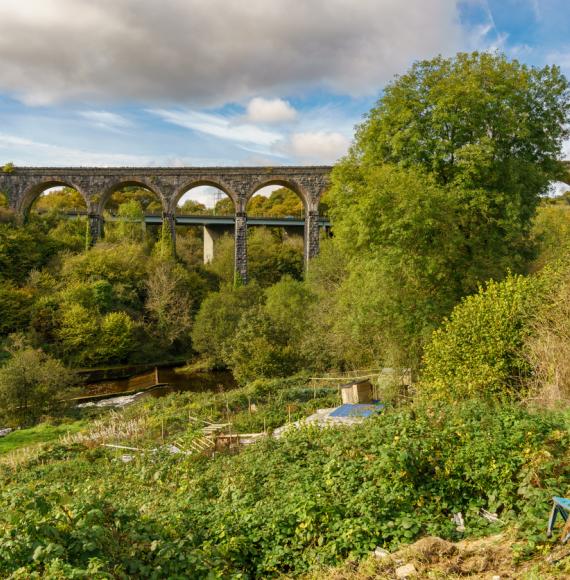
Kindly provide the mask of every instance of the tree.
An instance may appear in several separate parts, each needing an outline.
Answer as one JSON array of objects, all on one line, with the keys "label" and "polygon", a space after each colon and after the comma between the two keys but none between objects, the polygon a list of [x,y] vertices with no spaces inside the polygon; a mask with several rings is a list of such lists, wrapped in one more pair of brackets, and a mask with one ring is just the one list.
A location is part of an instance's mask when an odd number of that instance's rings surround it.
[{"label": "tree", "polygon": [[254,196],[250,201],[247,208],[247,212],[249,216],[282,217],[286,216],[299,217],[302,215],[304,208],[302,200],[296,193],[286,188],[279,188],[271,193],[268,197],[261,195]]},{"label": "tree", "polygon": [[108,228],[107,236],[110,241],[118,241],[125,240],[142,242],[145,236],[144,210],[140,202],[136,199],[131,199],[119,205],[117,212],[117,221],[111,224],[112,228]]},{"label": "tree", "polygon": [[24,331],[30,320],[30,312],[33,301],[33,295],[29,289],[16,287],[11,282],[5,282],[0,285],[0,336],[4,336],[17,331]]},{"label": "tree", "polygon": [[107,202],[106,207],[111,213],[116,213],[122,204],[136,201],[145,213],[160,213],[162,210],[162,205],[157,195],[148,189],[138,186],[127,186],[115,192]]},{"label": "tree", "polygon": [[298,372],[305,366],[306,360],[301,342],[305,331],[306,317],[311,303],[315,298],[305,283],[285,276],[278,282],[265,290],[265,302],[257,305],[244,313],[240,320],[234,336],[230,339],[225,354],[226,362],[239,382],[244,383],[260,378],[284,377]]},{"label": "tree", "polygon": [[479,279],[481,263],[488,259],[483,250],[480,261],[471,259],[462,252],[463,236],[456,197],[450,193],[451,186],[443,187],[436,182],[435,178],[419,168],[407,168],[385,165],[378,167],[359,168],[359,178],[346,187],[346,181],[334,185],[331,198],[331,214],[335,229],[334,243],[348,260],[346,275],[336,288],[334,308],[330,311],[333,332],[344,350],[347,363],[359,366],[377,362],[399,366],[418,366],[424,342],[469,286]]},{"label": "tree", "polygon": [[34,204],[35,210],[55,211],[78,210],[87,210],[85,201],[81,194],[76,190],[68,187],[63,187],[63,188],[41,195]]},{"label": "tree", "polygon": [[[249,229],[248,236],[248,272],[250,280],[254,280],[262,286],[267,287],[275,283],[284,275],[288,275],[296,279],[301,279],[303,274],[303,237],[288,237],[280,230],[257,227]],[[213,262],[208,266],[209,270],[217,274],[223,282],[230,283],[234,276],[234,241],[232,237],[226,235],[216,242],[215,256]]]},{"label": "tree", "polygon": [[33,349],[25,342],[21,336],[16,336],[8,348],[10,357],[4,366],[0,368],[0,411],[3,421],[19,426],[31,423],[39,418],[41,414],[50,410],[54,403],[74,381],[74,376],[61,362],[38,349]]},{"label": "tree", "polygon": [[61,244],[50,238],[35,222],[23,228],[8,224],[0,224],[0,280],[10,280],[18,284],[24,283],[29,273],[34,269],[40,268],[48,263],[51,258],[62,248]]},{"label": "tree", "polygon": [[225,196],[216,203],[213,214],[218,215],[233,215],[235,212],[235,208],[234,203],[231,198]]},{"label": "tree", "polygon": [[508,59],[503,55],[478,52],[416,63],[409,71],[390,84],[357,132],[356,141],[345,164],[352,165],[358,178],[358,167],[391,163],[410,167],[419,166],[435,177],[438,183],[459,185],[456,194],[464,209],[462,227],[465,231],[465,252],[469,253],[473,245],[486,238],[495,264],[522,270],[529,256],[529,229],[541,193],[546,193],[550,181],[561,176],[564,170],[559,161],[563,141],[568,135],[568,118],[570,110],[570,94],[568,82],[557,67],[533,68]]},{"label": "tree", "polygon": [[91,283],[97,281],[106,281],[112,286],[114,299],[112,307],[117,309],[125,307],[141,310],[144,299],[147,256],[140,244],[124,242],[120,244],[99,244],[88,251],[74,256],[67,256],[63,259],[61,273],[65,283],[78,282]]},{"label": "tree", "polygon": [[202,215],[210,213],[207,207],[203,204],[194,200],[188,199],[179,207],[177,211],[181,214],[192,215]]},{"label": "tree", "polygon": [[67,360],[71,360],[79,364],[88,364],[96,358],[95,353],[98,341],[102,338],[99,335],[99,323],[98,316],[80,304],[72,304],[65,307],[61,314],[61,322],[59,327],[55,332],[60,343],[62,352]]},{"label": "tree", "polygon": [[149,273],[147,281],[147,296],[145,308],[149,316],[149,331],[158,338],[160,342],[168,347],[176,341],[189,336],[192,326],[192,302],[191,287],[192,281],[185,270],[180,266],[169,260],[163,260],[156,263]]},{"label": "tree", "polygon": [[135,345],[135,324],[128,314],[124,312],[109,312],[101,319],[100,326],[100,330],[95,347],[95,353],[94,362],[124,362],[132,351]]},{"label": "tree", "polygon": [[432,331],[460,298],[477,290],[478,285],[487,279],[502,279],[508,271],[525,272],[533,255],[532,220],[541,195],[562,169],[558,159],[567,130],[570,101],[568,83],[556,67],[530,68],[499,55],[472,53],[420,62],[386,88],[384,95],[359,128],[350,154],[333,170],[332,187],[327,197],[334,226],[334,242],[347,257],[347,277],[340,287],[334,312],[336,331],[363,356],[357,363],[362,364],[367,360],[418,367],[424,343]]},{"label": "tree", "polygon": [[192,337],[193,346],[196,351],[208,358],[213,366],[225,366],[226,359],[230,341],[234,336],[242,315],[259,301],[261,297],[259,288],[254,282],[247,286],[234,289],[229,286],[223,287],[220,291],[209,294],[204,300],[194,322]]}]

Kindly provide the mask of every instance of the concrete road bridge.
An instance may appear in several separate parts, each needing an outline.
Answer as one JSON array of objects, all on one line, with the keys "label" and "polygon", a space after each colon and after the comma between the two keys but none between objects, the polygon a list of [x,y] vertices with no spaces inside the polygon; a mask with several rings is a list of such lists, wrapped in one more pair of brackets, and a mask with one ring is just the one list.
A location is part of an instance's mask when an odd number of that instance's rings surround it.
[{"label": "concrete road bridge", "polygon": [[[304,220],[300,223],[280,221],[265,224],[304,229],[304,254],[306,267],[319,250],[319,229],[329,223],[319,217],[319,202],[329,183],[330,166],[280,166],[275,167],[256,167],[116,168],[65,168],[14,167],[10,172],[0,172],[0,190],[6,194],[9,206],[21,222],[25,219],[34,201],[46,190],[59,186],[69,187],[78,191],[85,201],[89,223],[90,242],[94,244],[104,233],[104,208],[114,192],[128,186],[138,186],[149,190],[155,194],[162,206],[162,215],[147,218],[167,225],[174,249],[176,242],[176,225],[196,219],[195,224],[205,226],[205,236],[210,236],[209,245],[225,227],[233,229],[235,238],[235,272],[242,280],[247,281],[247,225],[263,225],[259,218],[247,217],[247,204],[255,193],[266,186],[276,185],[288,188],[299,196],[304,205]],[[188,216],[176,215],[177,204],[184,194],[196,187],[205,185],[219,188],[233,201],[234,216]],[[206,217],[211,221],[201,223]]]},{"label": "concrete road bridge", "polygon": [[[235,227],[235,215],[222,215],[200,214],[195,215],[177,214],[174,217],[176,227],[184,226],[189,227],[203,227],[203,258],[205,265],[213,260],[215,253],[215,242],[225,234],[233,234]],[[275,227],[283,229],[288,236],[303,237],[305,224],[305,219],[301,217],[284,216],[280,217],[264,217],[247,215],[247,227]],[[143,218],[144,224],[154,226],[163,224],[163,215],[158,213],[146,213]],[[318,219],[319,228],[327,232],[330,231],[331,224],[328,217],[320,215]],[[68,211],[64,213],[70,218],[88,217],[88,213],[84,211]],[[128,221],[124,218],[106,215],[105,222]]]}]

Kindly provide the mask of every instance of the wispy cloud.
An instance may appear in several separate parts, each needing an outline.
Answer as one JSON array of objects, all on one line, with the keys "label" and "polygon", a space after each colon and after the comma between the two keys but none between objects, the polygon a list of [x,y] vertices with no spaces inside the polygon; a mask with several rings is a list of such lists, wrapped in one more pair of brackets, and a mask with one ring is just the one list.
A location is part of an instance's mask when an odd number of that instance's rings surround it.
[{"label": "wispy cloud", "polygon": [[95,126],[104,129],[114,131],[122,131],[132,127],[133,123],[128,119],[119,114],[101,110],[92,110],[88,111],[83,111],[79,113],[79,116],[85,119]]},{"label": "wispy cloud", "polygon": [[150,109],[149,111],[167,122],[195,131],[222,139],[244,144],[251,144],[268,147],[282,139],[282,134],[262,129],[251,124],[241,124],[223,116],[189,110]]},{"label": "wispy cloud", "polygon": [[0,155],[5,159],[19,165],[29,164],[51,166],[103,166],[107,167],[120,166],[152,166],[161,165],[165,166],[188,165],[213,165],[212,160],[134,155],[122,153],[105,153],[72,148],[23,138],[8,134],[0,133]]}]

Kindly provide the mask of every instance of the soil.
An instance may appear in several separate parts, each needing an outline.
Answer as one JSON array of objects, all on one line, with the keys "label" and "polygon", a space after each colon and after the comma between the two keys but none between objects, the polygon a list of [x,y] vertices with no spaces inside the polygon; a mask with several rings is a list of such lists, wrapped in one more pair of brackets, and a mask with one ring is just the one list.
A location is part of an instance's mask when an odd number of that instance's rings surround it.
[{"label": "soil", "polygon": [[512,536],[507,533],[452,543],[437,537],[425,537],[414,543],[384,557],[378,558],[372,556],[361,563],[349,562],[338,568],[320,571],[307,576],[305,580],[359,580],[398,579],[397,570],[412,563],[415,573],[406,577],[411,580],[430,579],[444,579],[503,580],[512,579],[523,580],[570,579],[570,546],[557,545],[549,553],[530,560],[517,562],[514,557],[513,546],[515,542]]}]

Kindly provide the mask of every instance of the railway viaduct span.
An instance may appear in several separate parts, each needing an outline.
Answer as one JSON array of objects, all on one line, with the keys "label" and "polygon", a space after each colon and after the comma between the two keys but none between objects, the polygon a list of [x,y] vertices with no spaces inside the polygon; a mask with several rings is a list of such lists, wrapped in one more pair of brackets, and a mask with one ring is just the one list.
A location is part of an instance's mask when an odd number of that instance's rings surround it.
[{"label": "railway viaduct span", "polygon": [[58,186],[66,186],[77,190],[84,199],[87,209],[90,243],[94,244],[103,234],[104,217],[103,212],[106,204],[114,192],[126,186],[138,186],[148,189],[156,195],[162,206],[161,223],[168,228],[174,249],[176,241],[176,223],[183,218],[175,215],[177,204],[184,194],[195,187],[207,185],[220,189],[233,201],[235,215],[228,218],[235,233],[235,272],[243,281],[247,281],[247,230],[248,224],[247,203],[258,190],[270,185],[277,185],[289,188],[301,198],[304,206],[304,254],[306,266],[319,250],[319,227],[325,225],[319,214],[319,202],[329,183],[330,166],[281,166],[276,167],[245,167],[129,168],[54,168],[16,167],[7,172],[0,172],[0,190],[6,194],[9,206],[21,222],[25,219],[34,201],[46,190]]}]

